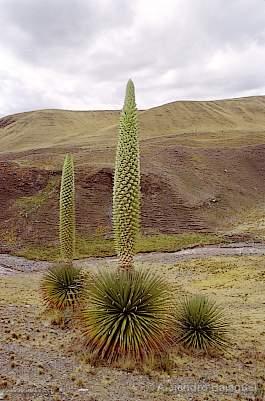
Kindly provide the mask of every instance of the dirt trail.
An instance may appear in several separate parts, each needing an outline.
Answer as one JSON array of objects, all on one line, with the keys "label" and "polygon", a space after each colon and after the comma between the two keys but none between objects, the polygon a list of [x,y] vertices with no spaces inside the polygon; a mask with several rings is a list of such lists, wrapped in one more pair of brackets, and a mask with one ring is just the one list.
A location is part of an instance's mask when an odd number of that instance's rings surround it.
[{"label": "dirt trail", "polygon": [[[240,256],[244,255],[248,256],[255,255],[265,255],[265,244],[249,243],[245,243],[241,243],[225,244],[200,247],[173,252],[165,253],[155,252],[138,254],[135,258],[136,262],[147,263],[175,264],[179,260],[184,260],[204,258],[216,256]],[[0,254],[0,275],[8,275],[21,272],[25,272],[40,271],[49,267],[53,263],[44,261],[34,261],[19,257],[4,254]],[[111,265],[117,262],[117,257],[96,258],[92,257],[76,261],[75,265],[83,267],[98,267],[104,265]]]}]

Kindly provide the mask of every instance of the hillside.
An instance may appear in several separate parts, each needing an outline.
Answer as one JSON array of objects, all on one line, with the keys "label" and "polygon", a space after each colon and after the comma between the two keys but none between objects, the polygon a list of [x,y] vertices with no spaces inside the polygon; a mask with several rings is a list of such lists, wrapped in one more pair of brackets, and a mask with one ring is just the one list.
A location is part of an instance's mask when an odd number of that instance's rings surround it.
[{"label": "hillside", "polygon": [[[264,133],[265,119],[265,97],[251,97],[247,98],[213,101],[179,101],[139,112],[141,139],[145,141],[155,139],[169,141],[174,138],[178,143],[196,145],[207,146],[216,142],[222,143],[229,138],[233,144],[241,139],[252,143],[262,141],[262,133]],[[0,144],[1,152],[26,151],[64,146],[97,147],[115,144],[119,111],[75,111],[53,110],[41,110],[11,115],[0,119]]]},{"label": "hillside", "polygon": [[[175,102],[139,112],[141,148],[142,180],[142,225],[144,233],[176,233],[188,231],[199,231],[214,232],[219,231],[241,233],[248,231],[262,236],[265,187],[264,183],[265,169],[265,97],[251,97],[247,98],[202,102]],[[1,209],[0,228],[2,243],[13,244],[29,242],[52,243],[57,240],[58,200],[58,191],[60,180],[60,171],[64,155],[69,150],[75,155],[76,173],[78,232],[83,236],[94,233],[98,230],[107,233],[111,232],[111,219],[112,179],[119,111],[83,111],[42,110],[6,116],[0,119],[0,205]]]}]

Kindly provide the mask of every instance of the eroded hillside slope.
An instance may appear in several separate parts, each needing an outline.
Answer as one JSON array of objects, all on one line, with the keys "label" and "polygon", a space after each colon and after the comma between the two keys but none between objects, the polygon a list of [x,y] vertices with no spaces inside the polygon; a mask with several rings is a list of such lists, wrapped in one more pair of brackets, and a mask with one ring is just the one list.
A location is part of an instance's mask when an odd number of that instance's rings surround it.
[{"label": "eroded hillside slope", "polygon": [[[263,220],[265,193],[265,97],[239,99],[210,102],[177,102],[140,112],[142,181],[142,226],[145,233],[196,231],[244,231],[244,224],[252,215],[253,232],[259,231]],[[58,207],[58,197],[60,181],[60,171],[64,155],[69,150],[75,155],[76,173],[78,233],[85,235],[101,230],[107,233],[111,232],[111,216],[112,180],[119,111],[73,112],[54,110],[44,110],[0,118],[0,178],[0,230],[3,244],[24,242],[53,243],[57,241]]]}]

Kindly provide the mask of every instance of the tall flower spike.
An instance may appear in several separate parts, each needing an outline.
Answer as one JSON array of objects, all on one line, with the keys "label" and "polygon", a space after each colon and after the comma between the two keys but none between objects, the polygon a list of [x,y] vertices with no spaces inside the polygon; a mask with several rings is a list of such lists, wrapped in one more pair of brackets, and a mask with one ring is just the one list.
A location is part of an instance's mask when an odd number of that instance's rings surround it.
[{"label": "tall flower spike", "polygon": [[61,183],[60,198],[60,226],[59,230],[60,242],[60,248],[61,256],[62,260],[68,263],[72,264],[73,259],[74,255],[75,245],[75,198],[74,175],[74,169],[73,156],[68,154],[67,154],[65,158],[63,167]]},{"label": "tall flower spike", "polygon": [[127,84],[124,105],[121,113],[119,125],[119,136],[116,157],[113,196],[113,222],[116,251],[119,257],[119,264],[121,269],[129,270],[133,270],[133,257],[135,253],[135,245],[140,223],[140,165],[138,135],[137,110],[135,100],[135,91],[133,82],[130,79]]}]

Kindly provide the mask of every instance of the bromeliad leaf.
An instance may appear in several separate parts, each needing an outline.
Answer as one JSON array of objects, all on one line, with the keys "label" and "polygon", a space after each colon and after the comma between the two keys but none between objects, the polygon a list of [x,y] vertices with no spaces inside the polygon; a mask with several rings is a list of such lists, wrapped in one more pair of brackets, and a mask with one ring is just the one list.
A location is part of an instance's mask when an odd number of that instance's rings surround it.
[{"label": "bromeliad leaf", "polygon": [[86,305],[81,311],[82,330],[85,337],[87,346],[90,352],[98,358],[109,362],[126,356],[136,360],[143,359],[150,354],[160,352],[169,346],[171,335],[173,330],[170,309],[172,305],[172,291],[170,286],[164,279],[150,271],[130,271],[122,270],[118,272],[112,271],[103,271],[94,276],[85,292]]}]

